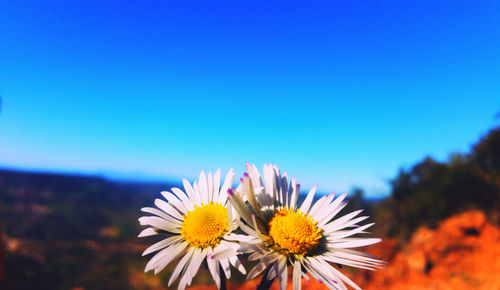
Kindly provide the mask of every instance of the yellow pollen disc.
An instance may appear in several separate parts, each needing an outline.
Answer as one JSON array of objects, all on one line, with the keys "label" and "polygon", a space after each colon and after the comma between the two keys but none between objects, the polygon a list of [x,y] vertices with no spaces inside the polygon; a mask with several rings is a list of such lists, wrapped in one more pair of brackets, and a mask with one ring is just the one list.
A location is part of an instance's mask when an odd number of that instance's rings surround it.
[{"label": "yellow pollen disc", "polygon": [[200,248],[213,247],[219,244],[222,238],[228,231],[228,224],[226,208],[221,203],[211,203],[198,207],[196,205],[194,210],[187,212],[181,226],[181,234],[190,245]]},{"label": "yellow pollen disc", "polygon": [[283,251],[290,254],[298,254],[305,255],[314,251],[317,247],[322,237],[321,230],[316,225],[317,222],[307,215],[297,210],[281,208],[274,216],[269,223],[269,234],[275,244]]}]

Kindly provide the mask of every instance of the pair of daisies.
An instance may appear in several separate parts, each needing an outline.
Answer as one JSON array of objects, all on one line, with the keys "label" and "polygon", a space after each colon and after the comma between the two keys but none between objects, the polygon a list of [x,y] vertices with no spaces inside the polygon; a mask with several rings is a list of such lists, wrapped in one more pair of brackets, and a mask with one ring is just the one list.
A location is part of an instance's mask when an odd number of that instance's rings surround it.
[{"label": "pair of daisies", "polygon": [[[190,285],[204,260],[217,286],[221,288],[221,279],[230,278],[231,274],[230,267],[235,267],[250,280],[264,272],[268,281],[278,278],[280,290],[286,289],[289,265],[293,272],[293,289],[301,289],[301,278],[309,279],[307,273],[331,289],[347,289],[344,282],[356,289],[360,288],[331,264],[344,265],[373,270],[383,266],[383,262],[376,258],[352,249],[380,242],[380,239],[351,237],[362,232],[374,224],[357,225],[368,216],[358,216],[362,210],[353,212],[336,219],[333,218],[348,204],[344,201],[346,193],[334,199],[334,193],[322,197],[313,204],[316,186],[311,189],[300,206],[297,205],[300,184],[292,178],[289,184],[286,173],[282,173],[275,165],[264,165],[263,171],[264,181],[255,166],[247,164],[247,171],[236,189],[232,188],[235,175],[231,168],[220,187],[220,169],[213,174],[201,172],[198,180],[192,184],[183,179],[184,191],[173,187],[170,192],[162,192],[164,199],[155,199],[156,208],[146,207],[141,210],[152,215],[139,218],[140,225],[149,226],[140,233],[139,237],[161,234],[167,237],[144,250],[143,255],[157,252],[146,265],[145,272],[153,270],[155,274],[161,271],[172,261],[180,258],[168,281],[168,287],[180,276],[178,290]],[[245,269],[238,258],[238,254],[250,254],[247,259],[258,262],[247,274]]]}]

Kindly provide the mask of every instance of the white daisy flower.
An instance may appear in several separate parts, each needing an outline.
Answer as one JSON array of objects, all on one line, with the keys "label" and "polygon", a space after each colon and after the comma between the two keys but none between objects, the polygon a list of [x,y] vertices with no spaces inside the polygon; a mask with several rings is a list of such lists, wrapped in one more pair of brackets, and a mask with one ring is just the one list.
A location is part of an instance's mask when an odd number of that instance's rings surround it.
[{"label": "white daisy flower", "polygon": [[336,269],[332,264],[343,265],[372,270],[382,267],[385,263],[375,257],[351,249],[369,245],[382,241],[380,239],[351,237],[356,234],[362,233],[373,224],[357,225],[368,216],[358,216],[361,210],[333,219],[347,203],[343,201],[346,194],[334,199],[334,193],[324,196],[312,205],[316,186],[311,189],[302,204],[298,206],[299,185],[293,178],[288,186],[286,173],[281,174],[275,165],[264,165],[264,184],[255,166],[247,164],[247,172],[236,191],[229,190],[229,200],[244,221],[237,221],[240,227],[249,236],[235,237],[241,244],[240,253],[251,253],[248,260],[255,260],[259,263],[247,274],[247,279],[253,279],[266,269],[267,281],[278,277],[280,289],[286,289],[289,264],[293,269],[293,289],[301,289],[301,277],[308,279],[306,272],[331,289],[347,289],[344,282],[356,289],[361,289],[346,276]]},{"label": "white daisy flower", "polygon": [[[219,269],[222,268],[225,276],[229,279],[231,275],[230,265],[235,266],[242,274],[247,273],[236,256],[239,245],[234,240],[236,236],[231,232],[237,228],[231,208],[227,201],[227,193],[234,181],[234,173],[232,169],[227,173],[223,186],[220,188],[220,169],[213,174],[209,173],[207,177],[202,170],[198,180],[191,185],[187,180],[183,180],[185,192],[177,188],[172,188],[170,192],[165,191],[161,193],[166,200],[156,199],[155,204],[158,208],[145,207],[140,210],[153,215],[139,218],[139,224],[149,226],[140,233],[139,237],[161,234],[167,237],[152,245],[143,252],[143,256],[158,251],[146,265],[145,272],[152,270],[156,274],[165,268],[169,263],[178,258],[180,259],[173,272],[168,283],[169,288],[180,275],[178,290],[190,285],[202,262],[206,260],[208,268],[218,288],[221,288],[221,273]],[[211,256],[216,251],[221,252],[225,257],[219,258]]]}]

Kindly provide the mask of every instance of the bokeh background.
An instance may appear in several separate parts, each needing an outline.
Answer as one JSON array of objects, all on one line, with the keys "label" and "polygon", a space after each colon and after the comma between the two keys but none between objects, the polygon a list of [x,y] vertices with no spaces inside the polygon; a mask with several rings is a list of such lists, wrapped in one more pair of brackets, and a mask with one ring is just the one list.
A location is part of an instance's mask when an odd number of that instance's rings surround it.
[{"label": "bokeh background", "polygon": [[[320,194],[349,192],[349,210],[364,208],[375,222],[372,233],[385,241],[365,250],[388,261],[387,269],[374,273],[345,267],[341,269],[364,288],[372,289],[500,289],[500,213],[500,1],[365,1],[361,2],[343,1],[150,1],[136,4],[123,1],[5,1],[0,1],[0,234],[0,289],[164,289],[171,268],[156,276],[142,272],[148,259],[139,255],[155,238],[138,240],[140,208],[152,205],[159,192],[179,185],[182,178],[193,181],[201,170],[209,171],[235,169],[238,177],[243,174],[245,161],[259,166],[272,161],[300,182],[304,191],[318,183]],[[210,277],[202,270],[193,288],[212,288]],[[230,287],[256,287],[237,274],[231,281]],[[304,288],[317,289],[322,285],[304,281]]]}]

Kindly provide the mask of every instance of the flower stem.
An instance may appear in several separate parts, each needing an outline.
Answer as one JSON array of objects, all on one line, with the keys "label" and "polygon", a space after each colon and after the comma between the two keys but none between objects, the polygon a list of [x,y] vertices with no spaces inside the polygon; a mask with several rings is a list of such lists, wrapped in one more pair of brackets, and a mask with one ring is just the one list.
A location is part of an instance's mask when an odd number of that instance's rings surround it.
[{"label": "flower stem", "polygon": [[270,270],[272,265],[270,265],[264,272],[261,281],[257,287],[257,290],[266,290],[270,289],[271,286],[274,280],[274,278],[270,280],[267,280],[267,275]]},{"label": "flower stem", "polygon": [[225,273],[221,265],[220,266],[220,273],[221,285],[220,290],[226,290],[226,279],[227,281],[225,274]]}]

